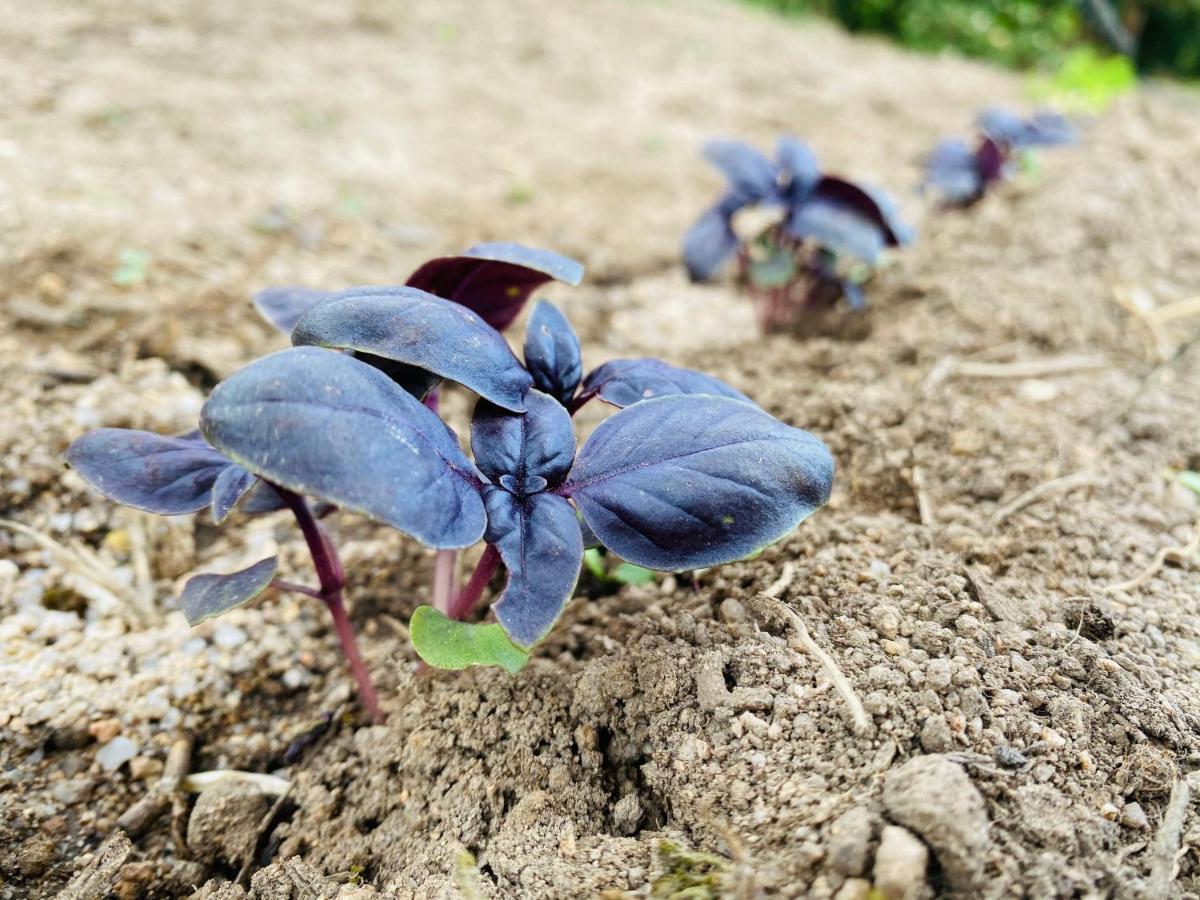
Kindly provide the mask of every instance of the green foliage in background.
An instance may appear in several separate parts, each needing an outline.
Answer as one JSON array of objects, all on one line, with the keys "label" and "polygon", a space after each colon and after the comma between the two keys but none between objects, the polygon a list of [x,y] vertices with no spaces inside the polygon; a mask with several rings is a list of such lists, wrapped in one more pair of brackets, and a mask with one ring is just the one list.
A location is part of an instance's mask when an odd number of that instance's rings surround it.
[{"label": "green foliage in background", "polygon": [[838,20],[850,31],[887,34],[903,44],[924,51],[951,49],[966,55],[986,58],[1011,67],[1056,70],[1072,61],[1072,50],[1091,45],[1109,54],[1121,43],[1119,31],[1128,34],[1133,43],[1128,49],[1138,71],[1171,73],[1185,77],[1200,77],[1200,2],[1196,0],[743,0],[787,14],[821,14]]},{"label": "green foliage in background", "polygon": [[1034,99],[1062,111],[1092,113],[1101,111],[1121,94],[1131,90],[1136,86],[1137,76],[1132,62],[1126,57],[1118,55],[1103,55],[1092,46],[1084,46],[1071,51],[1057,70],[1051,74],[1034,76],[1030,84],[1030,91]]}]

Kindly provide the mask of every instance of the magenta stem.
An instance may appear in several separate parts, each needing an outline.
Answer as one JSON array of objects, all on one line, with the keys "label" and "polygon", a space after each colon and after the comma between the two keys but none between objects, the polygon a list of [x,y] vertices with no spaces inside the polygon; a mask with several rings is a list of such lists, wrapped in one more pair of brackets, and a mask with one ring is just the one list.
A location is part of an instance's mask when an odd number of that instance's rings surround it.
[{"label": "magenta stem", "polygon": [[497,570],[501,561],[499,551],[492,545],[488,545],[480,559],[469,581],[452,603],[446,613],[449,618],[457,620],[465,619],[472,611],[490,580]]},{"label": "magenta stem", "polygon": [[279,579],[273,579],[269,586],[278,590],[297,593],[318,599],[324,600],[324,596],[319,589],[298,584]]},{"label": "magenta stem", "polygon": [[432,601],[434,608],[443,613],[448,614],[457,588],[456,577],[458,550],[440,550],[436,553],[432,597]]},{"label": "magenta stem", "polygon": [[[352,626],[346,612],[343,594],[345,579],[344,570],[334,545],[314,515],[306,500],[296,493],[274,486],[293,513],[305,539],[321,586],[316,594],[326,605],[333,619],[334,628],[357,686],[360,698],[374,722],[382,723],[385,719],[369,672],[360,654]],[[299,589],[300,593],[312,595],[314,591],[303,586],[282,582],[286,590]]]}]

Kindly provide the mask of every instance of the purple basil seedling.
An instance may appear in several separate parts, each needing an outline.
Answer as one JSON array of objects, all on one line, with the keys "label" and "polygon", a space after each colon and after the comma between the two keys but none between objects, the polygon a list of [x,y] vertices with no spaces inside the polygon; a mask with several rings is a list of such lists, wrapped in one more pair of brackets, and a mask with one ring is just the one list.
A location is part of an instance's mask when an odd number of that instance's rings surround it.
[{"label": "purple basil seedling", "polygon": [[[845,271],[846,258],[867,266],[875,265],[884,249],[910,243],[914,233],[900,218],[894,202],[880,190],[821,173],[814,155],[805,144],[787,135],[779,140],[774,162],[752,147],[736,141],[713,141],[705,147],[704,155],[727,178],[727,192],[696,222],[683,239],[683,256],[689,275],[695,281],[711,280],[730,259],[737,258],[740,280],[755,299],[763,331],[791,329],[804,313],[827,309],[843,297],[854,310],[866,306],[860,284]],[[773,211],[775,220],[759,233],[746,239],[735,230],[735,216],[746,208],[759,206]]]},{"label": "purple basil seedling", "polygon": [[942,140],[925,161],[925,186],[938,190],[945,206],[951,208],[965,208],[979,201],[991,187],[1012,175],[1017,157],[1035,147],[1053,147],[1072,143],[1076,137],[1074,129],[1065,118],[1055,112],[1042,112],[1025,119],[1002,109],[990,108],[980,115],[976,123],[980,133],[974,151],[962,140],[955,138]]}]

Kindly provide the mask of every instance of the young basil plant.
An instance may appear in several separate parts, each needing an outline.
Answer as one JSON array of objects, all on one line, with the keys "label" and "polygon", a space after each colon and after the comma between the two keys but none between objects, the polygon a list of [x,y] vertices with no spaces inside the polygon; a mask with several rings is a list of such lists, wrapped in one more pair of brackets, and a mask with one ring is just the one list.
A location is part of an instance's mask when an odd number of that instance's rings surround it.
[{"label": "young basil plant", "polygon": [[[710,281],[731,258],[738,260],[739,278],[755,299],[764,331],[792,328],[804,313],[823,310],[844,298],[852,308],[861,309],[865,303],[858,279],[850,276],[847,259],[867,268],[875,266],[884,250],[911,242],[914,232],[900,219],[897,205],[881,190],[822,173],[810,148],[795,138],[786,135],[779,140],[775,160],[771,160],[751,146],[735,141],[714,141],[705,146],[704,155],[726,178],[728,190],[689,230],[683,240],[683,259],[693,281]],[[774,211],[775,220],[762,231],[745,239],[734,229],[736,215],[743,210],[757,205]]]},{"label": "young basil plant", "polygon": [[979,135],[974,150],[959,138],[943,139],[926,159],[924,186],[938,191],[947,208],[965,208],[979,201],[991,187],[1013,175],[1018,157],[1034,148],[1060,146],[1074,142],[1076,134],[1069,122],[1056,112],[1044,111],[1024,119],[1006,110],[991,107],[976,119]]}]

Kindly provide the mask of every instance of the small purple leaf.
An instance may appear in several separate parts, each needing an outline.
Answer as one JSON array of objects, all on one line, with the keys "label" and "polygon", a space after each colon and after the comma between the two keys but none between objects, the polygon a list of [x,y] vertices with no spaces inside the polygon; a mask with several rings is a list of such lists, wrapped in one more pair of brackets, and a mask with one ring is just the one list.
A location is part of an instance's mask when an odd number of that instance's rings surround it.
[{"label": "small purple leaf", "polygon": [[231,574],[203,574],[195,576],[186,583],[181,594],[182,608],[188,622],[193,626],[245,604],[266,590],[274,577],[278,563],[278,557],[270,557]]},{"label": "small purple leaf", "polygon": [[231,467],[231,461],[210,446],[194,432],[183,436],[168,436],[142,431],[114,428],[104,428],[89,432],[72,443],[65,455],[66,460],[92,487],[111,500],[127,506],[162,515],[178,515],[196,512],[210,505],[214,484],[225,470]]},{"label": "small purple leaf", "polygon": [[469,546],[480,538],[486,526],[478,472],[462,452],[454,435],[436,415],[374,368],[343,354],[307,346],[277,352],[254,362],[216,386],[202,410],[200,426],[211,444],[254,473],[286,489],[355,510],[411,535],[427,545],[444,548]]},{"label": "small purple leaf", "polygon": [[574,591],[580,572],[584,551],[580,528],[575,511],[568,501],[556,494],[538,493],[521,497],[495,485],[484,489],[488,515],[487,541],[498,549],[508,573],[506,588],[493,606],[497,619],[513,642],[524,649],[533,646],[552,628]]},{"label": "small purple leaf", "polygon": [[983,191],[984,184],[976,154],[960,139],[947,139],[939,142],[925,161],[925,183],[937,189],[947,202],[958,205],[967,205],[977,199]]},{"label": "small purple leaf", "polygon": [[533,389],[526,395],[527,413],[516,415],[485,401],[477,403],[471,426],[471,442],[476,465],[490,479],[519,494],[531,493],[559,486],[569,471],[574,459],[576,445],[570,416],[560,403],[542,392]]},{"label": "small purple leaf", "polygon": [[817,183],[821,176],[819,165],[816,156],[807,144],[790,135],[779,137],[776,154],[778,167],[785,176],[790,179],[789,192],[794,199],[798,199],[809,192]]},{"label": "small purple leaf", "polygon": [[498,330],[504,330],[517,316],[532,292],[552,280],[576,286],[582,281],[584,267],[574,260],[557,253],[512,243],[487,243],[472,247],[460,256],[438,258],[425,263],[408,279],[407,285],[455,302],[474,310],[486,322]]},{"label": "small purple leaf", "polygon": [[727,397],[751,403],[748,397],[715,377],[694,370],[673,366],[655,358],[613,359],[590,372],[583,384],[582,395],[595,395],[609,404],[623,408],[648,399],[665,396],[702,394]]},{"label": "small purple leaf", "polygon": [[239,465],[231,464],[220,473],[213,486],[211,494],[211,507],[212,517],[215,524],[222,524],[239,500],[251,490],[258,481],[257,477]]},{"label": "small purple leaf", "polygon": [[1063,116],[1052,111],[1042,111],[1025,119],[1007,110],[994,107],[986,110],[978,117],[977,123],[981,131],[987,136],[1014,149],[1021,149],[1037,146],[1058,146],[1074,142],[1076,135],[1074,128]]},{"label": "small purple leaf", "polygon": [[878,198],[860,187],[842,179],[824,176],[807,200],[794,207],[787,223],[788,232],[795,238],[811,238],[834,252],[854,255],[872,264],[885,247],[899,245],[908,239],[907,227],[900,224],[893,205],[888,209],[881,208]]},{"label": "small purple leaf", "polygon": [[333,293],[329,291],[297,286],[267,288],[257,293],[253,298],[253,303],[262,316],[283,333],[290,334],[295,325],[304,314],[319,302]]},{"label": "small purple leaf", "polygon": [[711,280],[737,250],[739,239],[732,227],[731,216],[745,204],[734,197],[728,195],[716,205],[705,212],[685,235],[683,241],[683,257],[690,279],[695,282]]},{"label": "small purple leaf", "polygon": [[570,403],[582,378],[582,358],[579,340],[566,318],[557,308],[545,301],[538,301],[528,322],[524,349],[525,365],[533,379],[536,388],[553,397],[565,406]]},{"label": "small purple leaf", "polygon": [[418,368],[457,382],[502,407],[518,412],[524,411],[522,398],[534,381],[514,355],[502,335],[466,307],[413,287],[359,287],[335,294],[311,309],[297,324],[291,336],[294,344],[353,350]]},{"label": "small purple leaf", "polygon": [[732,188],[732,192],[744,203],[759,203],[778,200],[777,170],[773,163],[757,149],[744,143],[731,140],[718,140],[707,143],[703,150],[704,157],[722,173]]},{"label": "small purple leaf", "polygon": [[635,403],[601,423],[582,448],[570,477],[557,493],[571,497],[598,539],[625,561],[657,570],[679,570],[716,565],[742,558],[785,536],[829,499],[835,465],[826,445],[809,433],[788,426],[751,404],[729,398],[708,396],[672,396]]}]

